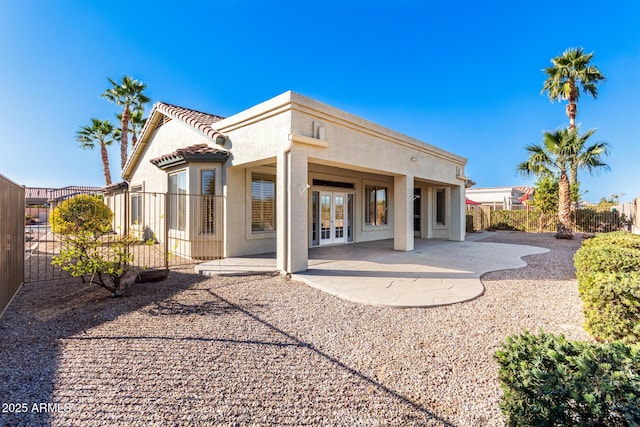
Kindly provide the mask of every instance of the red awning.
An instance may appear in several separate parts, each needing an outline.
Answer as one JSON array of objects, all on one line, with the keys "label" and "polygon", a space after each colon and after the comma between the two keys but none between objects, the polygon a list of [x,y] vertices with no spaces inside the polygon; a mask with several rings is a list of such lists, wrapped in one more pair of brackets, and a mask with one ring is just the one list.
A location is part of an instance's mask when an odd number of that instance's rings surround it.
[{"label": "red awning", "polygon": [[466,205],[480,205],[481,203],[473,201],[468,198],[466,198]]}]

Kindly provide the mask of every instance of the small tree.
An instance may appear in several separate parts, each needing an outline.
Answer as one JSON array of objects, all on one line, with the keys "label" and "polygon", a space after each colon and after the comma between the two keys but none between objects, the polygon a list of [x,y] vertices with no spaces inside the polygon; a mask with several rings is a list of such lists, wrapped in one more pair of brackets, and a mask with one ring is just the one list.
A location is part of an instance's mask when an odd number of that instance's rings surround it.
[{"label": "small tree", "polygon": [[532,205],[538,209],[543,213],[548,214],[556,212],[558,207],[558,198],[559,196],[558,181],[555,177],[550,175],[551,176],[543,176],[538,179],[535,184],[535,190]]},{"label": "small tree", "polygon": [[62,244],[60,254],[53,257],[52,264],[60,267],[75,277],[81,277],[83,281],[95,284],[102,287],[111,292],[113,296],[122,296],[124,291],[122,280],[127,271],[127,264],[133,260],[128,247],[136,241],[132,236],[119,236],[113,239],[105,239],[105,234],[111,230],[112,212],[99,197],[82,195],[65,201],[53,210],[50,221],[53,232],[61,236]]}]

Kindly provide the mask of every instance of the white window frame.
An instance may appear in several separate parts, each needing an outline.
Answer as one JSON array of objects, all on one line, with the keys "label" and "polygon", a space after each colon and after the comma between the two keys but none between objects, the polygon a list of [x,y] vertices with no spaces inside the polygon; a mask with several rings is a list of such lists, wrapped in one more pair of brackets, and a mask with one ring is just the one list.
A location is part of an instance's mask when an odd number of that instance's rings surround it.
[{"label": "white window frame", "polygon": [[[199,211],[200,218],[199,225],[201,234],[211,236],[216,235],[217,232],[216,227],[218,226],[217,222],[219,218],[217,194],[218,192],[217,187],[218,183],[217,172],[217,168],[201,168],[198,170],[199,192],[201,205]],[[203,174],[207,172],[213,172],[213,194],[204,192],[204,187]],[[213,225],[207,225],[206,222],[207,218],[206,211],[208,206],[213,212]],[[205,196],[212,196],[212,200],[207,200]]]},{"label": "white window frame", "polygon": [[[270,168],[258,168],[251,170],[247,170],[246,175],[246,236],[247,240],[258,239],[276,238],[277,218],[277,179],[275,171]],[[273,230],[255,231],[253,230],[252,215],[252,206],[253,202],[252,197],[252,186],[254,176],[257,176],[272,179],[274,184],[274,195]]]},{"label": "white window frame", "polygon": [[[433,197],[433,217],[434,229],[446,229],[448,225],[449,206],[449,189],[445,187],[438,187],[434,188]],[[441,207],[439,205],[438,194],[442,192],[442,203],[445,205]],[[440,207],[443,216],[442,221],[437,220]]]},{"label": "white window frame", "polygon": [[[130,224],[133,228],[140,229],[144,226],[143,222],[144,216],[144,182],[143,184],[135,185],[130,186],[129,194],[130,202]],[[136,200],[137,211],[134,215],[134,200]],[[139,218],[133,218],[137,216]]]},{"label": "white window frame", "polygon": [[[363,226],[364,230],[381,230],[390,228],[392,222],[391,217],[391,199],[392,187],[390,183],[370,181],[367,180],[363,182],[362,192],[363,194],[362,200],[363,206],[362,212],[363,218]],[[375,224],[368,222],[368,187],[373,187],[377,189],[384,189],[386,194],[385,223]]]},{"label": "white window frame", "polygon": [[[188,214],[187,195],[189,194],[188,177],[187,169],[180,169],[172,172],[168,174],[167,179],[168,189],[167,194],[170,198],[169,205],[169,212],[167,212],[169,219],[168,223],[170,232],[177,233],[183,233],[187,231]],[[171,183],[171,177],[175,176],[183,174],[184,178],[184,186],[185,194],[181,198],[181,194],[178,192],[172,192]],[[184,217],[181,225],[180,216],[180,200],[184,200]],[[176,213],[175,224],[172,217],[175,209]],[[175,197],[177,205],[173,207]],[[178,191],[179,191],[179,183],[178,181]],[[182,224],[183,228],[179,228]]]}]

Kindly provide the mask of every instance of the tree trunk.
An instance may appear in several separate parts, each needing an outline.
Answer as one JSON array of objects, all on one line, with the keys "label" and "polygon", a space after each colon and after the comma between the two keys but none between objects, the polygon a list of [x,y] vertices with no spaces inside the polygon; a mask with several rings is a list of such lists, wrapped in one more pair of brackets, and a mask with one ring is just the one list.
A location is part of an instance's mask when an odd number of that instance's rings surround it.
[{"label": "tree trunk", "polygon": [[558,217],[558,227],[555,237],[559,239],[573,239],[573,235],[571,231],[571,196],[569,179],[565,170],[562,170],[560,174],[559,185]]},{"label": "tree trunk", "polygon": [[566,109],[566,113],[570,120],[569,130],[570,128],[570,130],[575,128],[575,119],[577,115],[577,106],[575,102],[571,101],[567,104]]},{"label": "tree trunk", "polygon": [[575,120],[578,111],[577,106],[578,90],[573,81],[569,81],[570,87],[570,92],[568,98],[569,103],[566,107],[566,113],[570,120],[569,130],[573,130],[576,126],[575,125]]},{"label": "tree trunk", "polygon": [[103,144],[101,144],[101,154],[103,166],[105,181],[106,185],[108,186],[112,184],[112,180],[111,179],[109,162],[108,158],[108,154],[106,146]]},{"label": "tree trunk", "polygon": [[572,200],[575,204],[572,206],[575,211],[579,208],[579,194],[577,194],[578,186],[578,182],[577,177],[578,173],[577,168],[578,170],[577,164],[573,163],[570,166],[570,179],[569,179],[571,191],[576,192],[575,196],[575,200]]},{"label": "tree trunk", "polygon": [[124,170],[128,157],[128,126],[130,115],[129,107],[126,105],[122,115],[121,124],[121,168]]}]

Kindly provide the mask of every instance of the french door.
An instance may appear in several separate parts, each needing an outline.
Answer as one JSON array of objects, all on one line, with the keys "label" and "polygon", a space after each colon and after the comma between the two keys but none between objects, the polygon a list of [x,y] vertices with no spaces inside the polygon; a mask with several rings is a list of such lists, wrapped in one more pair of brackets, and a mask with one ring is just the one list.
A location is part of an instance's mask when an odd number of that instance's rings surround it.
[{"label": "french door", "polygon": [[317,243],[321,245],[332,244],[345,243],[353,240],[352,233],[353,194],[336,192],[319,192],[318,197],[318,214],[319,220],[317,224],[319,237]]}]

